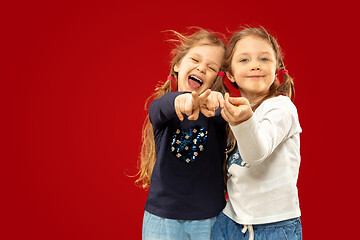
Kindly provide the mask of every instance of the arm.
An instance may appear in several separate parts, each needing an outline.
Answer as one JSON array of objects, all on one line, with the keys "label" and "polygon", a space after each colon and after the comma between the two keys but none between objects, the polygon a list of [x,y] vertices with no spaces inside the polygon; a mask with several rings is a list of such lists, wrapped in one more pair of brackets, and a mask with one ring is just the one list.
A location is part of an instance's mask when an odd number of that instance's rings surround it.
[{"label": "arm", "polygon": [[219,108],[215,110],[215,116],[213,118],[215,122],[215,123],[223,125],[221,124],[227,124],[227,123],[221,114],[221,108]]},{"label": "arm", "polygon": [[250,164],[256,164],[260,163],[273,153],[277,146],[282,142],[296,133],[300,132],[296,109],[289,99],[285,99],[275,102],[271,102],[267,109],[266,108],[262,114],[254,114],[248,119],[238,124],[232,124],[231,128],[237,141],[239,150],[243,159]]},{"label": "arm", "polygon": [[180,95],[184,93],[180,92],[171,92],[166,94],[160,98],[154,100],[151,104],[149,108],[149,118],[154,128],[158,128],[165,123],[170,120],[177,118],[177,117],[174,104],[175,98]]},{"label": "arm", "polygon": [[199,105],[198,95],[194,92],[190,93],[186,92],[172,92],[166,94],[160,98],[153,101],[150,106],[149,111],[149,118],[154,128],[159,128],[160,126],[168,121],[173,119],[177,117],[180,121],[184,121],[184,114],[188,115],[187,116],[188,120],[197,120],[200,112]]}]

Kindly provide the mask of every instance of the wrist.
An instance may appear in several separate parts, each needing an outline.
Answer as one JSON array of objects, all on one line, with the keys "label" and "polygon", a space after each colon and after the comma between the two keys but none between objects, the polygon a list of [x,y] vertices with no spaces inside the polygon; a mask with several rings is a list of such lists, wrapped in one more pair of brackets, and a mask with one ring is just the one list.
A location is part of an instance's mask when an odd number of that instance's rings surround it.
[{"label": "wrist", "polygon": [[253,114],[252,110],[251,112],[250,110],[249,113],[244,116],[240,119],[238,120],[240,121],[231,122],[230,125],[232,126],[236,126],[241,124],[247,121],[252,118]]}]

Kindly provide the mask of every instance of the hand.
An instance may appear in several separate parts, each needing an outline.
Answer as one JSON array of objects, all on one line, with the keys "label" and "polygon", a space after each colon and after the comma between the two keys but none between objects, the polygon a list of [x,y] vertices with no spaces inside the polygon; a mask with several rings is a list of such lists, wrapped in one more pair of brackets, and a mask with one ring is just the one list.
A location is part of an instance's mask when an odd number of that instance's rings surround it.
[{"label": "hand", "polygon": [[212,91],[209,89],[207,90],[199,96],[199,104],[201,113],[207,117],[211,117],[215,116],[215,110],[219,108],[219,107],[223,108],[225,103],[223,96],[220,92]]},{"label": "hand", "polygon": [[249,102],[246,98],[242,97],[236,97],[238,98],[231,97],[230,98],[228,93],[225,93],[225,102],[224,107],[221,112],[222,116],[230,125],[234,126],[239,124],[249,119],[253,116],[253,113]]},{"label": "hand", "polygon": [[194,90],[191,94],[189,93],[182,94],[176,97],[175,100],[174,104],[176,113],[180,121],[184,121],[184,117],[183,114],[186,114],[188,116],[188,120],[197,120],[199,115],[200,110],[199,107],[199,97],[195,91]]}]

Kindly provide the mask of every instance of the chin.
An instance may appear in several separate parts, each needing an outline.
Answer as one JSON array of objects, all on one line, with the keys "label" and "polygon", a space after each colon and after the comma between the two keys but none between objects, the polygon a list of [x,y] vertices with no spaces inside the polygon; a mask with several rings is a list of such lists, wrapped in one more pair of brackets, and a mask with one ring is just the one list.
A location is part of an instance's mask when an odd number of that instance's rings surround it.
[{"label": "chin", "polygon": [[196,90],[195,90],[198,94],[199,95],[206,91],[208,88],[200,88]]},{"label": "chin", "polygon": [[193,92],[194,91],[199,94],[200,94],[206,90],[202,87],[195,89],[188,87],[186,91]]}]

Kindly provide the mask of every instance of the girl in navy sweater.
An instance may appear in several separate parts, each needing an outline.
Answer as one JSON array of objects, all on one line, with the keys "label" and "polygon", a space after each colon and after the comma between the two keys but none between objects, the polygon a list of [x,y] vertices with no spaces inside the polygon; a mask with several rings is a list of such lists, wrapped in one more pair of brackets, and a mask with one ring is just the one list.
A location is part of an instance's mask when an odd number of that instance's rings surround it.
[{"label": "girl in navy sweater", "polygon": [[153,100],[149,108],[149,114],[145,122],[143,132],[143,142],[138,183],[141,183],[144,188],[150,187],[145,209],[143,224],[143,239],[149,240],[154,239],[197,239],[210,239],[212,226],[217,216],[225,206],[225,197],[223,168],[227,135],[226,123],[221,115],[220,108],[225,103],[222,94],[224,90],[221,68],[223,63],[225,48],[223,42],[213,33],[201,29],[189,36],[184,36],[178,33],[174,32],[180,38],[178,47],[174,50],[175,56],[172,61],[169,79],[162,86],[157,88],[152,96]]}]

